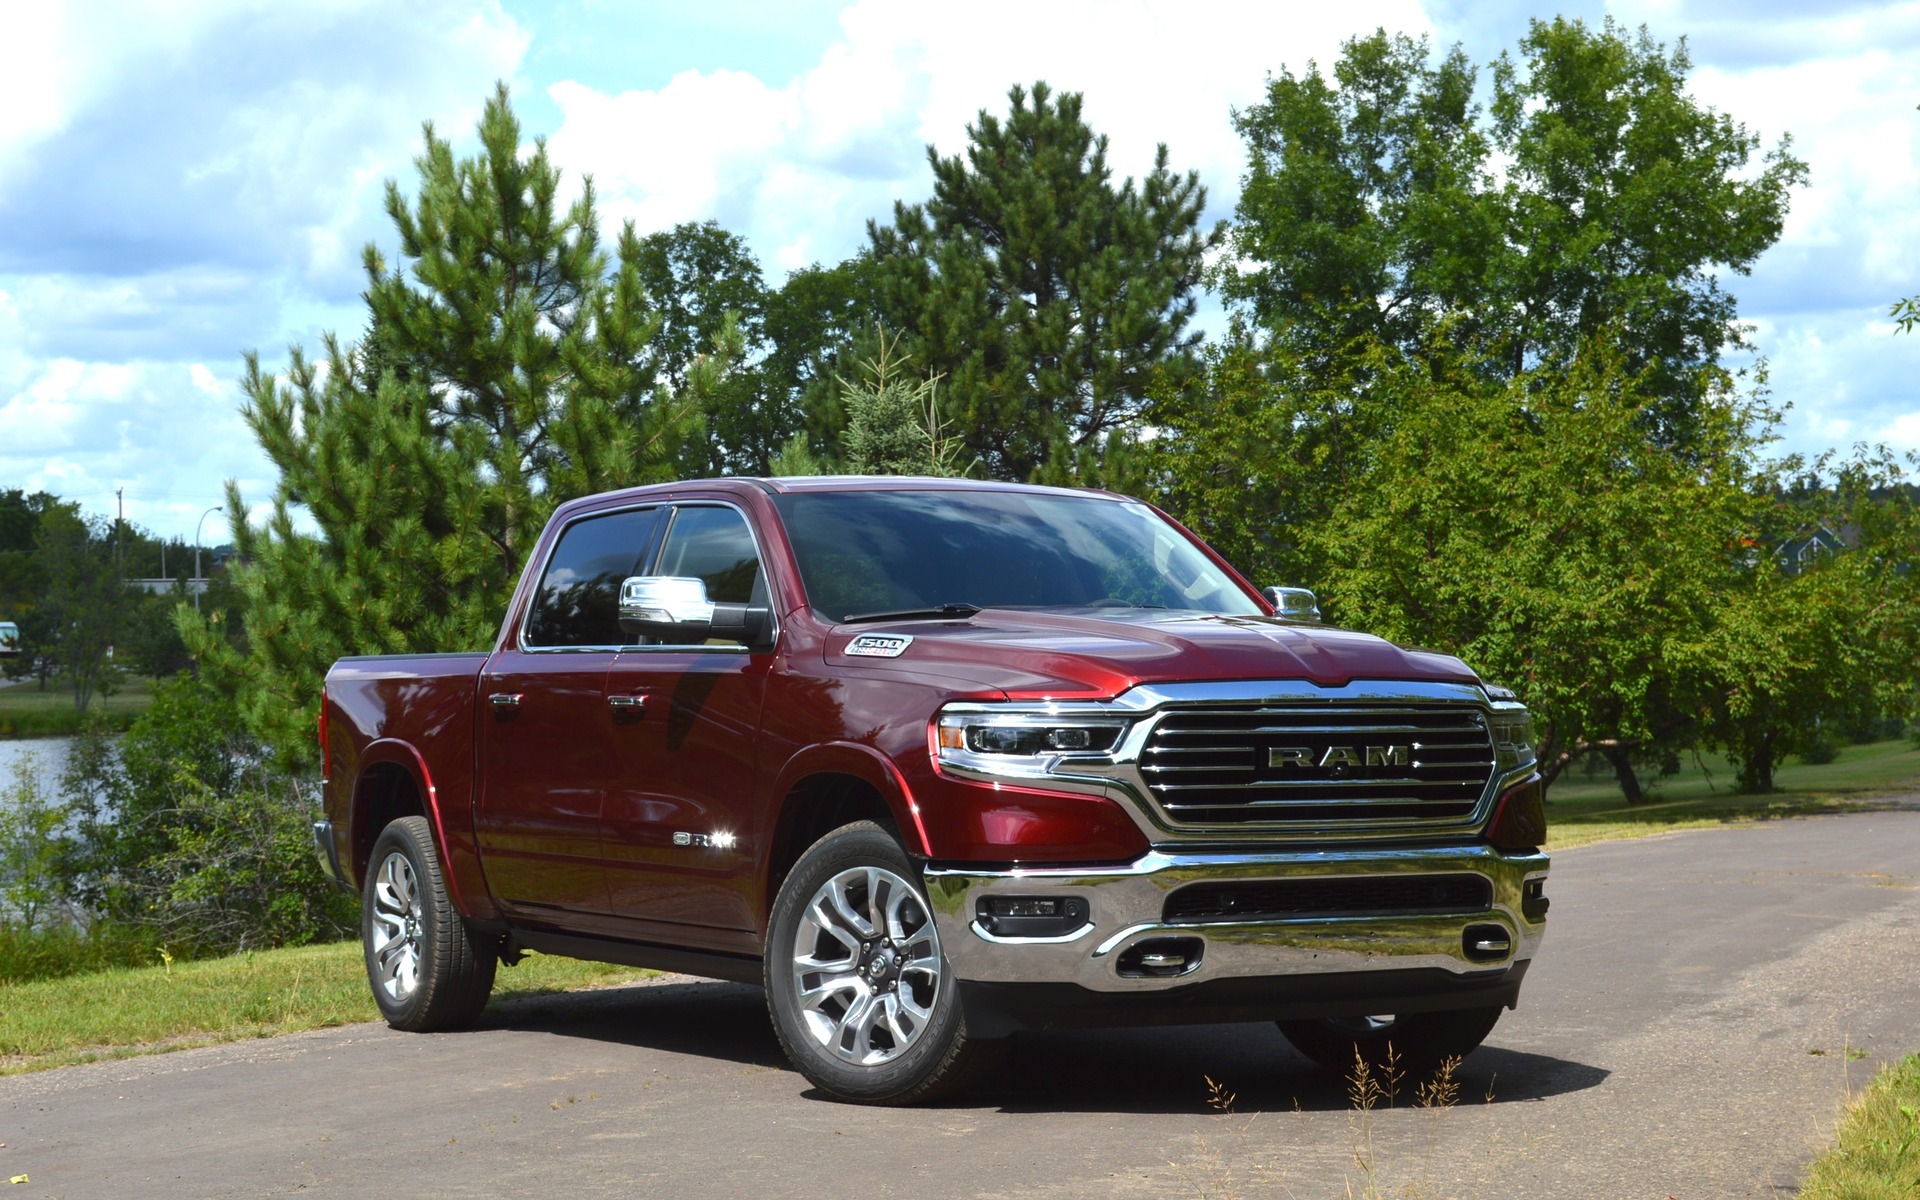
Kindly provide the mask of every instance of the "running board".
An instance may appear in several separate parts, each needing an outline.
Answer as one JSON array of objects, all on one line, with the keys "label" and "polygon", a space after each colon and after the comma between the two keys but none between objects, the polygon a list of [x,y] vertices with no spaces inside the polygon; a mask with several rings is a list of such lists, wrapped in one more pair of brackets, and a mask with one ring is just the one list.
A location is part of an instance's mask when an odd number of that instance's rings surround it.
[{"label": "running board", "polygon": [[517,950],[533,950],[541,953],[757,985],[763,984],[763,962],[758,958],[518,928],[510,928],[502,956],[510,958]]}]

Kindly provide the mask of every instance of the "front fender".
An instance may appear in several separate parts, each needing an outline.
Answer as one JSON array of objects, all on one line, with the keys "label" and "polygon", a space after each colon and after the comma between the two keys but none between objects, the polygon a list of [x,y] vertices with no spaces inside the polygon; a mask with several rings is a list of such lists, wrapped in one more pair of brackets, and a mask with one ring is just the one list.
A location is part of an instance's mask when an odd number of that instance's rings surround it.
[{"label": "front fender", "polygon": [[778,773],[770,794],[779,801],[772,807],[776,817],[786,798],[802,780],[830,773],[858,778],[873,788],[888,806],[896,826],[911,843],[908,851],[930,857],[932,850],[921,811],[906,780],[896,765],[884,754],[870,746],[851,742],[830,742],[807,747],[792,756]]}]

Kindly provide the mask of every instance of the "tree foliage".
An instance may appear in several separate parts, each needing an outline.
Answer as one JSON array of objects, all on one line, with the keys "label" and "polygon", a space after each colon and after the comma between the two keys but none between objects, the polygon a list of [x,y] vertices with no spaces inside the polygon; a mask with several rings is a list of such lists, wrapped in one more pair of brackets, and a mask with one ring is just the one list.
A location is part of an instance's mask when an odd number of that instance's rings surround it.
[{"label": "tree foliage", "polygon": [[1844,462],[1816,464],[1815,478],[1830,473],[1833,482],[1802,497],[1782,496],[1773,505],[1770,548],[1816,524],[1850,533],[1854,546],[1804,564],[1786,561],[1776,552],[1753,554],[1739,586],[1724,597],[1700,655],[1719,685],[1708,714],[1707,740],[1725,749],[1737,765],[1742,790],[1772,791],[1774,770],[1788,754],[1814,751],[1846,729],[1870,729],[1885,716],[1913,717],[1920,680],[1920,523],[1902,464],[1888,453],[1862,450]]},{"label": "tree foliage", "polygon": [[938,411],[937,377],[919,378],[910,374],[910,364],[897,353],[897,341],[880,334],[875,356],[861,363],[858,383],[840,380],[844,407],[850,418],[843,440],[846,472],[853,474],[947,476],[960,475],[962,446]]},{"label": "tree foliage", "polygon": [[38,844],[58,862],[53,898],[63,910],[116,929],[138,929],[180,954],[225,952],[261,945],[297,944],[345,934],[352,926],[353,903],[324,878],[312,853],[311,822],[318,802],[311,785],[272,767],[264,747],[243,735],[232,699],[202,680],[184,676],[157,685],[152,706],[114,746],[96,729],[73,744],[62,784],[55,833]]},{"label": "tree foliage", "polygon": [[76,503],[50,505],[40,516],[35,535],[35,554],[45,591],[21,628],[41,656],[55,661],[72,683],[76,707],[85,712],[95,696],[111,688],[111,650],[124,628],[132,602],[115,562],[112,536],[106,522],[81,516]]},{"label": "tree foliage", "polygon": [[1096,475],[1105,441],[1137,420],[1149,389],[1163,372],[1187,371],[1198,335],[1187,331],[1205,255],[1220,238],[1198,226],[1205,196],[1195,173],[1173,174],[1164,144],[1145,179],[1113,185],[1105,140],[1084,122],[1080,96],[1036,83],[1031,90],[1015,86],[1005,121],[982,109],[964,154],[944,159],[929,145],[935,192],[923,205],[896,204],[892,226],[869,223],[884,322],[905,334],[908,354],[944,379],[955,420],[990,476],[1008,479],[1077,479]]},{"label": "tree foliage", "polygon": [[1641,31],[1558,18],[1533,22],[1517,51],[1493,64],[1491,106],[1483,113],[1472,100],[1478,72],[1457,48],[1433,63],[1427,43],[1380,32],[1346,42],[1330,82],[1316,71],[1270,79],[1266,100],[1236,117],[1251,157],[1222,286],[1261,329],[1305,354],[1325,356],[1363,333],[1413,355],[1440,323],[1475,342],[1483,369],[1499,379],[1515,379],[1536,366],[1565,366],[1602,333],[1612,340],[1646,402],[1643,418],[1663,444],[1684,448],[1703,433],[1695,409],[1711,405],[1701,369],[1745,342],[1723,275],[1744,273],[1780,235],[1790,190],[1807,176],[1784,139],[1752,168],[1760,137],[1686,92],[1689,59],[1683,42],[1670,51]]},{"label": "tree foliage", "polygon": [[1590,750],[1607,755],[1630,799],[1640,799],[1634,754],[1694,740],[1718,686],[1712,660],[1696,651],[1714,630],[1723,595],[1740,587],[1760,473],[1754,406],[1721,380],[1701,408],[1702,428],[1694,461],[1683,460],[1648,438],[1631,371],[1603,347],[1546,378],[1526,376],[1501,386],[1401,372],[1382,382],[1406,387],[1390,400],[1398,419],[1368,452],[1366,469],[1348,482],[1328,516],[1305,533],[1323,567],[1328,609],[1341,620],[1394,639],[1458,652],[1489,678],[1511,684],[1537,712],[1548,778]]},{"label": "tree foliage", "polygon": [[328,336],[318,363],[296,350],[280,378],[247,357],[245,417],[281,476],[264,526],[253,526],[238,488],[228,485],[228,511],[242,565],[233,571],[247,612],[247,645],[238,650],[209,623],[187,622],[190,643],[205,666],[238,692],[248,724],[286,756],[312,756],[311,722],[322,676],[332,660],[348,654],[438,651],[489,644],[523,563],[553,507],[568,497],[672,476],[738,343],[729,329],[712,355],[685,364],[686,386],[673,389],[655,380],[657,319],[645,302],[642,241],[628,226],[611,260],[599,241],[590,180],[574,204],[559,207],[560,176],[539,140],[522,156],[518,123],[502,86],[479,122],[480,154],[463,160],[428,125],[414,199],[390,182],[386,206],[398,235],[402,265],[390,268],[375,246],[366,250],[370,336],[357,348]]}]

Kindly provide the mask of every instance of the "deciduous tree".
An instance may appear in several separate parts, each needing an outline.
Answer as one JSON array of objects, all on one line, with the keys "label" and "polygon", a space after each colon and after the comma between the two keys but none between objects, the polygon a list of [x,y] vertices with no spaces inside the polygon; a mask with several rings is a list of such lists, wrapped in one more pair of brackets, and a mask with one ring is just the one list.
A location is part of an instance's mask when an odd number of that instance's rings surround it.
[{"label": "deciduous tree", "polygon": [[1348,41],[1329,81],[1316,70],[1271,79],[1266,99],[1237,117],[1251,156],[1223,286],[1264,331],[1306,353],[1330,354],[1362,332],[1412,354],[1443,320],[1453,338],[1474,337],[1484,369],[1500,380],[1518,378],[1535,366],[1565,366],[1597,336],[1609,336],[1645,399],[1643,419],[1662,444],[1684,449],[1703,433],[1695,409],[1709,405],[1702,370],[1745,342],[1725,277],[1744,273],[1780,233],[1791,189],[1807,179],[1786,138],[1760,156],[1760,136],[1689,95],[1686,44],[1669,49],[1608,19],[1599,29],[1560,17],[1533,23],[1517,50],[1493,64],[1491,105],[1484,113],[1472,103],[1477,72],[1457,48],[1434,64],[1426,43],[1380,33]]}]

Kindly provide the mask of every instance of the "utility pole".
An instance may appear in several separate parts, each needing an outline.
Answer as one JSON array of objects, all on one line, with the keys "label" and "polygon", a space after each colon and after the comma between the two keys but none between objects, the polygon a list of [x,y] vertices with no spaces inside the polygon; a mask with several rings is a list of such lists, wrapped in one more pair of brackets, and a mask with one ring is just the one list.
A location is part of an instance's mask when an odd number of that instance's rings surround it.
[{"label": "utility pole", "polygon": [[115,545],[116,569],[121,585],[125,585],[124,558],[122,547],[122,531],[124,527],[124,487],[116,488],[117,514],[115,532]]}]

